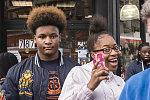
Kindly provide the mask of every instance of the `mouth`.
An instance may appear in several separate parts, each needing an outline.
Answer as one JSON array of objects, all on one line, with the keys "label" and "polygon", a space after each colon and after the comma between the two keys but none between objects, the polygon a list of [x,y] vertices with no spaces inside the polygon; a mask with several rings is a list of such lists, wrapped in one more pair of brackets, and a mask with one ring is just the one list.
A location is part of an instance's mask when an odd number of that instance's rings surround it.
[{"label": "mouth", "polygon": [[118,58],[114,58],[107,61],[113,66],[117,66],[118,64]]},{"label": "mouth", "polygon": [[150,59],[150,57],[144,57],[144,59]]},{"label": "mouth", "polygon": [[44,47],[45,50],[52,50],[54,48],[51,46],[47,47]]}]

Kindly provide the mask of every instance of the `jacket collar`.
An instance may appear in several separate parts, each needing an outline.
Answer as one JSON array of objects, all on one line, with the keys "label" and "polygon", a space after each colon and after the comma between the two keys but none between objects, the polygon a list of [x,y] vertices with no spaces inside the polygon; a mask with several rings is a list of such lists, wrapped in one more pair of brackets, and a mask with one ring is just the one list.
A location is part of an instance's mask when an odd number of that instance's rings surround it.
[{"label": "jacket collar", "polygon": [[[35,66],[36,64],[39,68],[40,66],[40,59],[38,53],[36,53],[35,58]],[[64,63],[62,54],[61,54],[59,50],[59,57],[60,65],[61,67]]]},{"label": "jacket collar", "polygon": [[[138,61],[141,63],[144,61],[142,60]],[[150,61],[149,63],[146,64],[149,65],[150,65]],[[137,59],[136,59],[137,61],[139,60]]]}]

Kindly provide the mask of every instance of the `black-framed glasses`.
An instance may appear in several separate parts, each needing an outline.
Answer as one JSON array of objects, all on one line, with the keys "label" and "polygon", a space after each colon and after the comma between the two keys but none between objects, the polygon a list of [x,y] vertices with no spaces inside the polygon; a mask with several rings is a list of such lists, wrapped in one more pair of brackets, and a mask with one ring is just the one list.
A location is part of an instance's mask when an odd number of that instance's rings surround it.
[{"label": "black-framed glasses", "polygon": [[119,52],[121,49],[121,47],[119,46],[113,46],[115,47],[110,48],[112,47],[108,47],[103,49],[97,50],[93,50],[93,52],[103,51],[104,54],[110,54],[112,51],[113,48],[115,52]]}]

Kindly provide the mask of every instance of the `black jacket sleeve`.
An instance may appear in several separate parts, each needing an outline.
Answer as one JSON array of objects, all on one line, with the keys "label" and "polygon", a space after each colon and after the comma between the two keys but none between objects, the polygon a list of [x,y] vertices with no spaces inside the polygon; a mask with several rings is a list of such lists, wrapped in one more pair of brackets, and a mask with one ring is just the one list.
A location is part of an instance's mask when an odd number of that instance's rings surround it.
[{"label": "black jacket sleeve", "polygon": [[16,82],[13,80],[16,80],[14,76],[15,75],[14,68],[13,66],[12,68],[10,68],[8,72],[5,80],[2,86],[2,90],[4,90],[4,95],[6,99],[7,100],[19,100],[18,88],[15,84],[14,82]]}]

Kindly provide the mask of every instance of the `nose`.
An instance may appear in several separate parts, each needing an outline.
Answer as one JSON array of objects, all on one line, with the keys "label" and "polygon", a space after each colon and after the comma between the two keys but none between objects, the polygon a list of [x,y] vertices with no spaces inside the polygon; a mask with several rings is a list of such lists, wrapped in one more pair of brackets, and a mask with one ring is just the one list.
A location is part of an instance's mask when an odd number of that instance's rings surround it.
[{"label": "nose", "polygon": [[148,53],[147,51],[145,55],[148,56],[150,55],[149,51]]},{"label": "nose", "polygon": [[48,44],[52,43],[52,39],[50,37],[46,37],[44,42],[46,43],[44,44]]}]

